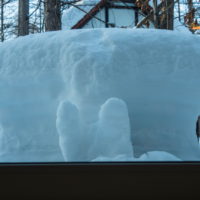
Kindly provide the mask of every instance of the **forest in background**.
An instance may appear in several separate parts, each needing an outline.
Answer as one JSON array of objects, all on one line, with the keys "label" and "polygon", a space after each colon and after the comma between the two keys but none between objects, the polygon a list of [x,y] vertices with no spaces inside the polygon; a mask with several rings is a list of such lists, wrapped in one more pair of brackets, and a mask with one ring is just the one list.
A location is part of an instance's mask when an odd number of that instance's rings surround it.
[{"label": "forest in background", "polygon": [[[79,6],[76,4],[81,0],[0,0],[0,41],[3,42],[3,41],[25,35],[49,31],[62,30],[62,12],[74,5],[79,10]],[[138,23],[136,27],[139,28],[143,26],[147,27],[150,21],[153,23],[155,28],[162,29],[168,29],[173,30],[175,25],[174,20],[180,22],[177,26],[183,26],[189,29],[193,33],[197,33],[200,28],[200,0],[134,0],[136,5],[144,15],[144,18],[140,21]],[[92,0],[88,2],[95,2],[95,0]],[[127,2],[122,0],[118,2]],[[79,12],[83,12],[81,8]],[[85,1],[87,5],[88,1]]]}]

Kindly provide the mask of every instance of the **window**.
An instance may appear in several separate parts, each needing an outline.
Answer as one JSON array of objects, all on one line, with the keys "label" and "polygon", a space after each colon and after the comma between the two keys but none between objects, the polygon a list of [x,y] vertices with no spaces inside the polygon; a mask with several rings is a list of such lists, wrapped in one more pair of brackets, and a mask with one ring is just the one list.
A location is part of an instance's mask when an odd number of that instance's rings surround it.
[{"label": "window", "polygon": [[[191,24],[199,28],[197,6],[190,1],[188,5],[178,1],[177,5],[170,0],[165,3],[158,1],[138,1],[133,5],[132,1],[127,0],[119,2],[93,1],[80,1],[73,4],[67,1],[45,1],[44,5],[42,1],[20,1],[19,18],[19,24],[16,23],[18,1],[1,1],[0,3],[1,16],[0,73],[0,161],[1,191],[0,196],[27,197],[90,197],[94,198],[117,197],[148,197],[152,195],[162,197],[167,194],[170,198],[175,194],[189,197],[197,191],[198,184],[194,185],[194,181],[198,180],[200,153],[199,144],[200,128],[199,121],[200,109],[199,76],[200,72],[199,65],[200,40],[196,29]],[[15,39],[17,31],[20,36],[30,33],[39,33]],[[104,9],[105,3],[109,3],[105,18]],[[157,30],[156,29],[174,29],[178,31]],[[108,21],[110,25],[107,29],[103,28]],[[184,14],[184,22],[187,26],[182,26]],[[48,33],[40,33],[44,31],[52,31]],[[76,28],[80,30],[65,30]],[[159,16],[154,14],[158,10]],[[170,12],[162,12],[166,9]]]},{"label": "window", "polygon": [[0,162],[41,162],[124,161],[198,161],[200,157],[198,139],[196,133],[196,121],[199,114],[200,98],[198,85],[199,77],[198,58],[199,47],[196,43],[199,38],[175,32],[151,30],[94,29],[61,32],[55,32],[40,34],[14,40],[1,45],[1,72],[0,89],[1,93],[0,106]]}]

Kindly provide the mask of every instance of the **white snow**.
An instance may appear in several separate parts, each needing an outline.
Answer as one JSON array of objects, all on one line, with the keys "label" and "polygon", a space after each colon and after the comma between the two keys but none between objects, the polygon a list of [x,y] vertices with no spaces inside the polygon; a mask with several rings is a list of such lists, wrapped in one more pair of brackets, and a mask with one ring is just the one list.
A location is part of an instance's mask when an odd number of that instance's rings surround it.
[{"label": "white snow", "polygon": [[115,157],[105,157],[101,156],[91,161],[100,162],[106,161],[109,162],[113,162],[115,161],[120,162],[118,161],[125,162],[146,162],[164,161],[182,161],[179,158],[169,153],[162,151],[152,151],[144,154],[138,158],[128,156],[128,157],[122,154]]},{"label": "white snow", "polygon": [[133,150],[131,142],[131,135],[130,126],[127,107],[125,103],[121,100],[116,98],[110,98],[101,106],[98,117],[96,134],[94,140],[93,144],[90,150],[90,155],[93,155],[93,159],[94,159],[99,156],[114,158],[119,155],[122,154],[127,157],[133,157]]},{"label": "white snow", "polygon": [[190,30],[187,28],[189,27],[187,27],[182,23],[178,20],[178,19],[177,17],[174,21],[174,30],[182,32],[184,32],[192,34]]},{"label": "white snow", "polygon": [[80,131],[80,123],[79,114],[78,110],[75,105],[74,105],[69,102],[61,102],[61,103],[58,108],[57,112],[57,116],[56,125],[59,136],[59,144],[65,160],[71,160],[75,161],[77,160],[81,160],[81,154],[83,154],[83,153],[79,151],[79,150],[81,143],[82,137]]},{"label": "white snow", "polygon": [[191,34],[161,30],[103,29],[80,30],[62,31],[31,35],[0,44],[0,134],[1,141],[0,146],[0,162],[41,161],[86,161],[119,160],[123,161],[182,160],[199,160],[200,153],[195,131],[196,120],[200,112],[200,94],[199,89],[200,81],[199,76],[200,72],[198,55],[200,51],[200,38]]}]

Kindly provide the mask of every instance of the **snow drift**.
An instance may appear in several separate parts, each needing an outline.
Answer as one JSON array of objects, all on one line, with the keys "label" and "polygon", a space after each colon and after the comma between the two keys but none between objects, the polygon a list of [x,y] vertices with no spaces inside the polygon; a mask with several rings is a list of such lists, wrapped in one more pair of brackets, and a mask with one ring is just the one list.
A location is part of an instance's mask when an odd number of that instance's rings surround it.
[{"label": "snow drift", "polygon": [[79,30],[55,32],[26,36],[0,45],[0,155],[0,161],[70,161],[92,161],[112,160],[135,161],[140,160],[144,161],[155,160],[200,160],[200,153],[195,131],[196,119],[200,112],[200,93],[199,89],[200,81],[199,77],[200,71],[198,55],[200,51],[200,38],[186,33],[156,30],[106,29],[97,29],[93,30]]}]

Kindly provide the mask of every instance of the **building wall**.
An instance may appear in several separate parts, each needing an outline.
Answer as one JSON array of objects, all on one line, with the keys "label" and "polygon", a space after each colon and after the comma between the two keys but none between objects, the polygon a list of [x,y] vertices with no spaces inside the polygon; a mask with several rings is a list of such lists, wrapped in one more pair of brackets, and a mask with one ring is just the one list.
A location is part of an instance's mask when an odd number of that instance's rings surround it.
[{"label": "building wall", "polygon": [[[93,18],[82,28],[105,28],[105,23],[102,22],[94,18]],[[105,9],[101,9],[95,16],[96,17],[104,21],[105,21]]]},{"label": "building wall", "polygon": [[[135,10],[129,9],[125,9],[109,8],[109,23],[115,24],[115,27],[123,27],[121,26],[130,27],[134,27],[135,25]],[[94,18],[88,22],[83,28],[105,28],[105,23],[102,22]],[[98,12],[95,16],[98,18],[99,18],[104,21],[105,21],[105,9],[103,8],[102,10]],[[139,21],[140,19],[142,17],[139,17]]]},{"label": "building wall", "polygon": [[109,9],[109,22],[115,24],[117,28],[118,27],[123,27],[121,26],[130,27],[134,27],[135,25],[135,10],[129,9],[117,9],[111,8],[113,9]]}]

